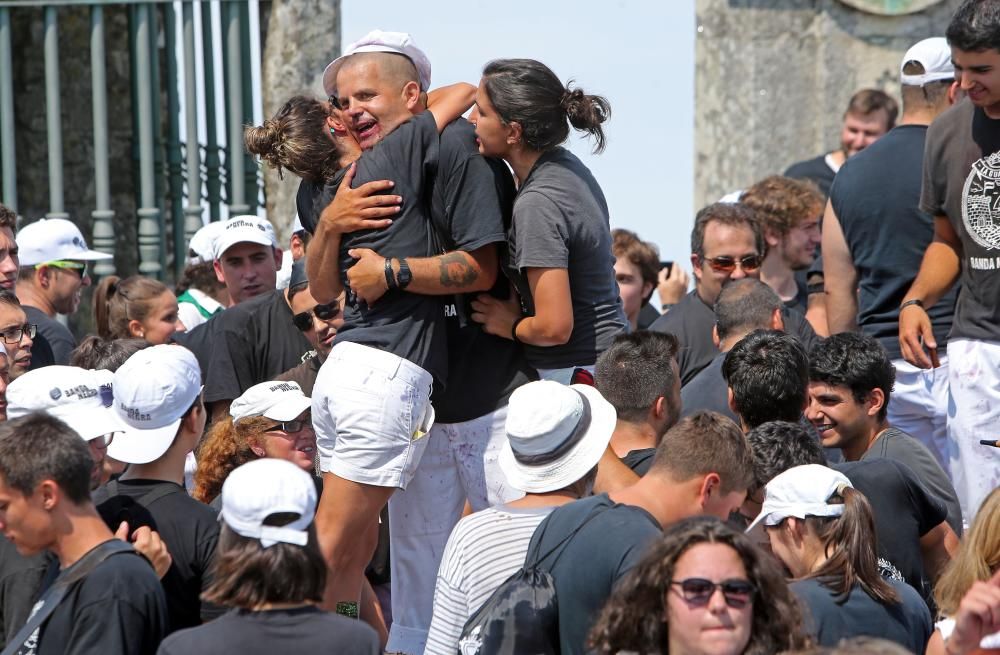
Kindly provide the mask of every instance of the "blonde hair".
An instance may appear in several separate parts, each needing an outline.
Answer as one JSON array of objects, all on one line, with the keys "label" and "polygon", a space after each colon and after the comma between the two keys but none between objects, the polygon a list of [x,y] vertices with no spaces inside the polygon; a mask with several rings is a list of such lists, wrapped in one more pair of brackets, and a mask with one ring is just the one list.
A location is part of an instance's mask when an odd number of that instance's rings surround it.
[{"label": "blonde hair", "polygon": [[953,616],[957,611],[962,598],[975,582],[988,580],[1000,565],[1000,489],[994,489],[982,503],[969,530],[963,537],[958,552],[945,569],[935,586],[934,597],[942,616]]},{"label": "blonde hair", "polygon": [[198,466],[195,476],[195,486],[192,496],[203,503],[209,503],[217,497],[227,476],[237,467],[259,457],[253,450],[254,446],[260,445],[262,436],[275,421],[262,416],[247,417],[234,424],[232,417],[227,415],[224,420],[216,422],[209,431],[198,453]]}]

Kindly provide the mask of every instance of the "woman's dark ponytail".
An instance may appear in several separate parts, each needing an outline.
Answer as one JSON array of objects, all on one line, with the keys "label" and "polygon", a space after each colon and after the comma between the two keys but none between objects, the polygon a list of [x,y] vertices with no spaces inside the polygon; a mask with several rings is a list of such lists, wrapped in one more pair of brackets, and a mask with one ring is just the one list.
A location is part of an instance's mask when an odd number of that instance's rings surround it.
[{"label": "woman's dark ponytail", "polygon": [[601,126],[610,116],[610,105],[606,98],[599,96],[587,95],[580,88],[573,89],[567,87],[562,98],[561,105],[565,111],[570,123],[575,129],[588,132],[595,140],[594,153],[602,153],[606,145],[606,138]]}]

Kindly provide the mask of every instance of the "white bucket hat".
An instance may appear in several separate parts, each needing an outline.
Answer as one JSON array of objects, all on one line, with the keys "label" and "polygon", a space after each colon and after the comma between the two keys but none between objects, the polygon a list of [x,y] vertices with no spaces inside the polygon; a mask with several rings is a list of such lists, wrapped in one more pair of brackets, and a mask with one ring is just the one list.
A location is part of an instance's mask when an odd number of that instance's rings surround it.
[{"label": "white bucket hat", "polygon": [[517,489],[531,493],[542,493],[561,489],[581,479],[597,464],[607,447],[617,421],[616,411],[595,388],[587,385],[566,386],[553,381],[535,381],[519,387],[511,394],[506,422],[507,441],[502,446],[498,462],[508,481]]},{"label": "white bucket hat", "polygon": [[810,464],[791,468],[774,477],[765,487],[765,498],[760,513],[745,531],[750,532],[762,520],[765,526],[775,526],[788,517],[803,519],[808,516],[827,517],[834,517],[842,515],[845,507],[843,503],[830,503],[829,499],[836,494],[841,494],[845,488],[853,488],[852,482],[842,473],[822,465]]},{"label": "white bucket hat", "polygon": [[[311,477],[297,466],[288,461],[274,458],[262,458],[247,463],[233,470],[224,482],[221,493],[222,507],[219,517],[231,530],[244,537],[259,539],[263,547],[267,548],[279,542],[305,546],[308,542],[308,526],[313,522],[317,501],[316,487]],[[299,514],[298,518],[283,526],[264,525],[267,517],[279,513]]]},{"label": "white bucket hat", "polygon": [[8,419],[18,418],[35,411],[45,412],[65,422],[87,442],[99,437],[124,431],[125,427],[112,409],[113,399],[113,373],[106,370],[89,370],[77,367],[53,365],[29,371],[10,383],[6,392]]},{"label": "white bucket hat", "polygon": [[271,381],[255,385],[246,390],[241,396],[233,401],[230,407],[230,414],[235,422],[245,418],[261,416],[280,422],[293,420],[311,407],[311,399],[304,395],[299,385],[293,381]]}]

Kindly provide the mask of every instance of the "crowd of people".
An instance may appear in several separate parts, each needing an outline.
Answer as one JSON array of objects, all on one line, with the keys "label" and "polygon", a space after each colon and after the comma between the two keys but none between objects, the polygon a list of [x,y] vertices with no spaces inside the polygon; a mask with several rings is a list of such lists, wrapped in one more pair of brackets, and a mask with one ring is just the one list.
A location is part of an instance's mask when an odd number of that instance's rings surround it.
[{"label": "crowd of people", "polygon": [[112,256],[92,250],[73,221],[42,218],[17,231],[17,217],[0,204],[0,641],[3,655],[276,652],[479,654],[496,653],[889,653],[956,655],[1000,649],[1000,443],[993,431],[1000,414],[1000,208],[1000,0],[966,0],[942,36],[916,42],[900,63],[901,104],[879,89],[856,92],[845,111],[839,148],[749,184],[698,211],[691,234],[692,291],[684,262],[661,263],[657,248],[629,230],[611,228],[611,210],[594,175],[563,144],[573,129],[587,134],[600,153],[612,103],[564,82],[540,61],[507,58],[486,63],[479,84],[431,88],[431,63],[408,34],[374,31],[351,45],[322,72],[326,99],[295,95],[263,124],[246,128],[245,148],[266,164],[300,178],[294,231],[285,251],[268,219],[249,214],[207,224],[192,237],[185,272],[174,289],[144,276],[101,278],[93,291],[93,333],[79,340],[58,316],[77,313],[92,263]]}]

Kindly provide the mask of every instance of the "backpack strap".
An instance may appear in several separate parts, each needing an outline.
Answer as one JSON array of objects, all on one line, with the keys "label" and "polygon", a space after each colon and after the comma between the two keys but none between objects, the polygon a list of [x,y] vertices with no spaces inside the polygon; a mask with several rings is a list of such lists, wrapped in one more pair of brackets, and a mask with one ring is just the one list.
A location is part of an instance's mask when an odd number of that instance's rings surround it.
[{"label": "backpack strap", "polygon": [[116,539],[112,539],[97,546],[85,555],[69,569],[60,574],[50,588],[44,593],[39,601],[40,607],[11,639],[0,655],[13,655],[19,652],[24,644],[61,603],[71,587],[85,578],[100,564],[111,556],[122,553],[136,553],[131,545]]},{"label": "backpack strap", "polygon": [[[537,530],[529,547],[524,566],[526,569],[537,565],[559,551],[559,556],[570,540],[594,518],[610,508],[605,506],[595,509],[574,529],[543,555],[538,554],[552,515],[547,516]],[[559,559],[557,555],[552,564]]]},{"label": "backpack strap", "polygon": [[173,483],[165,482],[157,486],[145,494],[136,501],[138,504],[148,508],[151,505],[162,498],[182,491],[183,489]]}]

